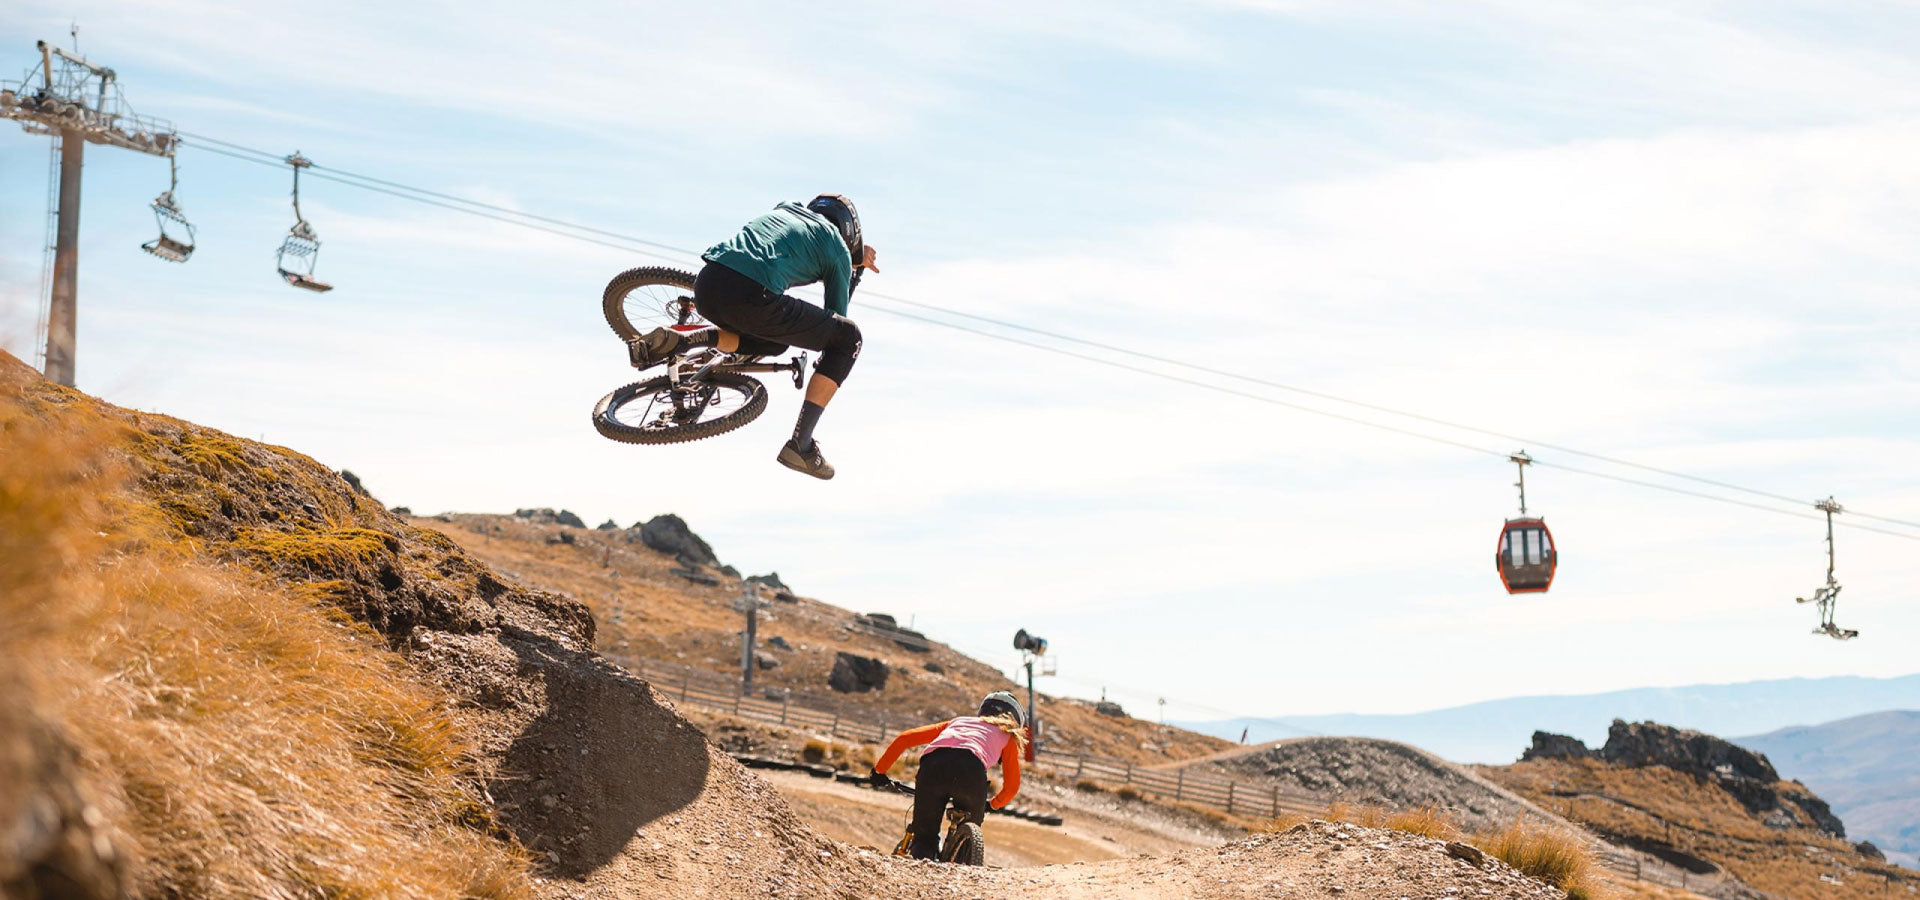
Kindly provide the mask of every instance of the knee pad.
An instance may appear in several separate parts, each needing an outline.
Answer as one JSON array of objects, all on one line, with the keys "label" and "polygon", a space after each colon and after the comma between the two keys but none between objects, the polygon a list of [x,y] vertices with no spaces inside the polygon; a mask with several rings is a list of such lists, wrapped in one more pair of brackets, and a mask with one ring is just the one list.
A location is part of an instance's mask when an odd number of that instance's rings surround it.
[{"label": "knee pad", "polygon": [[839,384],[843,384],[862,348],[862,334],[855,323],[843,317],[835,316],[835,324],[815,371]]}]

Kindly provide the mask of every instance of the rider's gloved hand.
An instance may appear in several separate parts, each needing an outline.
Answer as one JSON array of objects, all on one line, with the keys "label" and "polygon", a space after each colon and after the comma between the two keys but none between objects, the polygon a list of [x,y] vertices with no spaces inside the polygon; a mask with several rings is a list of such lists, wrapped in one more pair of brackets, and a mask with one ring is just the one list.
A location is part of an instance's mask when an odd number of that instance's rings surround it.
[{"label": "rider's gloved hand", "polygon": [[891,785],[891,780],[887,775],[876,770],[870,772],[867,780],[870,785],[877,788]]}]

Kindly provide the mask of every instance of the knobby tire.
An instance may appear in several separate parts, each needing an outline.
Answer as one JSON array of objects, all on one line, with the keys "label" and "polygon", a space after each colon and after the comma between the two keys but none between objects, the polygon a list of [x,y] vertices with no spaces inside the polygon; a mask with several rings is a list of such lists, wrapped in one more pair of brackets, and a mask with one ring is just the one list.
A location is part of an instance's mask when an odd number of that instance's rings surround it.
[{"label": "knobby tire", "polygon": [[949,843],[954,845],[943,854],[948,862],[966,865],[979,866],[984,865],[984,844],[982,832],[978,824],[970,822],[963,822],[954,827],[949,835]]},{"label": "knobby tire", "polygon": [[639,401],[668,388],[671,381],[664,375],[618,388],[600,400],[593,413],[593,425],[601,435],[615,441],[637,444],[665,444],[687,442],[722,434],[748,424],[765,411],[767,395],[764,385],[758,380],[742,374],[726,372],[711,372],[705,378],[710,383],[740,388],[748,398],[743,407],[719,418],[652,430],[630,426],[616,420],[613,413],[628,402]]},{"label": "knobby tire", "polygon": [[628,319],[623,301],[633,290],[651,285],[664,285],[682,288],[690,294],[693,290],[695,277],[692,273],[669,267],[650,266],[631,269],[612,277],[603,294],[603,314],[609,327],[625,341],[639,336],[644,332]]}]

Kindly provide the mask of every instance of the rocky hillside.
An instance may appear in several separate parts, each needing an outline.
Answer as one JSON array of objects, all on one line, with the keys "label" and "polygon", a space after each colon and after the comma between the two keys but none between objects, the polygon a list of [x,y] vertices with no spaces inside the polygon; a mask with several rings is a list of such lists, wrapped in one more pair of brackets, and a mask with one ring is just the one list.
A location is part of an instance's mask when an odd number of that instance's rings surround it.
[{"label": "rocky hillside", "polygon": [[1752,889],[1799,898],[1878,896],[1877,891],[1920,888],[1920,874],[1888,864],[1874,847],[1848,842],[1844,825],[1821,798],[1800,783],[1782,780],[1766,757],[1713,736],[1649,722],[1631,723],[1615,720],[1605,745],[1595,751],[1576,739],[1539,732],[1519,763],[1478,769],[1487,778],[1616,842],[1648,852],[1707,878],[1730,878]]},{"label": "rocky hillside", "polygon": [[1786,775],[1804,782],[1831,803],[1836,814],[1847,821],[1851,837],[1871,842],[1895,861],[1909,867],[1920,866],[1920,752],[1920,711],[1896,710],[1849,718],[1820,725],[1788,728],[1734,741],[1766,756]]},{"label": "rocky hillside", "polygon": [[[903,727],[947,718],[973,709],[988,691],[1007,689],[1026,696],[1003,672],[952,649],[937,638],[890,624],[890,617],[849,610],[806,596],[805,584],[787,585],[778,574],[744,576],[675,515],[655,515],[624,528],[610,522],[589,530],[563,510],[530,508],[511,514],[444,514],[408,520],[444,533],[464,549],[519,582],[579,598],[599,624],[598,646],[612,659],[662,661],[738,678],[743,615],[734,608],[747,578],[764,580],[769,604],[759,615],[755,684],[762,691],[786,692],[798,703]],[[1100,713],[1091,702],[1041,695],[1042,743],[1049,753],[1085,752],[1147,765],[1211,754],[1233,746],[1224,740],[1127,716]]]},{"label": "rocky hillside", "polygon": [[636,897],[937,898],[1021,894],[1055,897],[1321,897],[1446,895],[1546,900],[1560,893],[1496,860],[1409,835],[1323,822],[1206,851],[1019,870],[975,869],[902,862],[819,837],[766,782],[735,765],[652,688],[594,651],[599,632],[587,606],[558,592],[528,586],[467,553],[454,540],[391,515],[350,480],[303,456],[166,417],[119,409],[45,381],[8,356],[0,356],[0,676],[0,897],[213,897]]},{"label": "rocky hillside", "polygon": [[1283,740],[1187,764],[1188,769],[1264,783],[1270,782],[1292,792],[1309,794],[1326,802],[1380,806],[1392,810],[1443,809],[1458,826],[1470,832],[1489,831],[1529,815],[1550,819],[1526,800],[1463,767],[1406,744],[1370,738],[1320,737]]}]

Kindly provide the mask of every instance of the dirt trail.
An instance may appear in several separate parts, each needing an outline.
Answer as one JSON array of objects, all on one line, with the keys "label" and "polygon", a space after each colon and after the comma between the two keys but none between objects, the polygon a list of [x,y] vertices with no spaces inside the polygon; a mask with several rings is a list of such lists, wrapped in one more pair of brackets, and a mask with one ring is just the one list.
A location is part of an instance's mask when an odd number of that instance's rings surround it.
[{"label": "dirt trail", "polygon": [[[985,824],[989,865],[1010,868],[1078,862],[1095,862],[1147,853],[1156,854],[1220,845],[1231,835],[1204,833],[1145,814],[1129,817],[1082,807],[1069,811],[1063,826],[1046,826],[1007,817],[990,816]],[[830,838],[871,849],[890,851],[890,841],[899,835],[911,805],[911,798],[793,772],[772,772],[763,774],[813,829]],[[1051,799],[1034,795],[1047,793],[1045,786],[1028,785],[1018,800],[1023,805]]]}]

